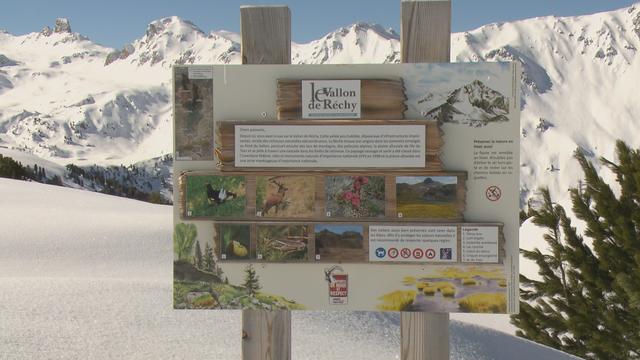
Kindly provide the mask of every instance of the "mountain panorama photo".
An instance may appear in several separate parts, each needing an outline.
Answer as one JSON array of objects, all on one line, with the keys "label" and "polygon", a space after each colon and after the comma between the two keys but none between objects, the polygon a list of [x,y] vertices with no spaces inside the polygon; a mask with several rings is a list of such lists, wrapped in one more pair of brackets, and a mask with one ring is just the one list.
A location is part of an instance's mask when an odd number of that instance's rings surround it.
[{"label": "mountain panorama photo", "polygon": [[[74,25],[63,17],[21,36],[0,29],[0,169],[30,182],[0,179],[3,209],[9,209],[0,219],[4,234],[0,243],[0,307],[11,311],[0,311],[0,358],[60,358],[71,352],[82,358],[114,358],[130,358],[141,352],[150,358],[182,357],[188,353],[195,358],[239,358],[240,338],[227,333],[240,334],[240,314],[233,312],[214,317],[205,312],[175,312],[171,310],[171,208],[91,192],[110,194],[161,204],[172,203],[172,152],[171,67],[175,64],[240,64],[240,35],[226,31],[203,31],[192,23],[172,15],[141,26],[139,38],[117,49],[103,46],[72,30]],[[570,189],[585,177],[573,154],[579,148],[607,183],[616,184],[616,176],[597,161],[601,157],[615,159],[615,140],[623,140],[633,149],[640,148],[637,123],[640,113],[637,91],[640,72],[640,4],[591,15],[564,17],[549,16],[487,25],[451,36],[452,62],[518,61],[522,64],[521,98],[520,206],[537,205],[537,188],[548,187],[556,203],[571,209]],[[393,314],[350,314],[345,318],[321,312],[293,315],[294,336],[293,358],[312,358],[321,351],[339,358],[395,358],[399,344],[399,318]],[[400,40],[397,32],[376,24],[360,22],[337,29],[309,43],[292,43],[292,64],[400,63]],[[569,359],[574,357],[512,336],[516,330],[507,317],[492,316],[479,318],[452,315],[452,359],[511,359],[516,352],[519,359]],[[505,125],[509,96],[491,88],[486,78],[459,86],[421,94],[415,104],[425,118],[439,120],[443,126],[488,127]],[[439,200],[443,207],[450,203],[451,183],[424,181],[400,184],[401,193],[416,193]],[[350,250],[359,248],[360,232],[352,229],[325,229],[320,235],[325,245],[347,238]],[[521,248],[542,247],[544,231],[527,220],[520,228]],[[535,279],[539,268],[531,260],[521,259],[521,273]],[[468,323],[488,326],[499,331],[478,328]],[[339,326],[330,334],[325,330],[330,326]],[[50,187],[36,182],[65,186]]]}]

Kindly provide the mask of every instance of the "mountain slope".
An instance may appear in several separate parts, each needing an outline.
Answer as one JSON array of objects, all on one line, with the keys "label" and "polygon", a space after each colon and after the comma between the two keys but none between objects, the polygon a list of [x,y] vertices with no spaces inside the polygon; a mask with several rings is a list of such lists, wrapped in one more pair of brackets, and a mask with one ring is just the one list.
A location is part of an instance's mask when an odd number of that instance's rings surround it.
[{"label": "mountain slope", "polygon": [[[136,359],[196,358],[239,359],[241,349],[241,320],[239,311],[172,311],[172,271],[171,208],[71,189],[0,178],[2,205],[11,210],[0,218],[3,235],[0,247],[0,351],[1,359],[70,358],[103,359],[121,358]],[[295,359],[392,359],[399,355],[399,317],[397,313],[351,312],[294,312],[292,318],[292,354]],[[505,333],[453,321],[451,325],[451,359],[513,359],[516,353],[519,359],[573,359],[565,354]],[[484,324],[491,327],[493,323],[486,316]]]},{"label": "mountain slope", "polygon": [[[22,150],[61,164],[128,164],[171,153],[170,65],[174,64],[209,63],[240,63],[239,35],[223,31],[206,33],[193,24],[174,16],[151,22],[141,38],[119,50],[102,47],[71,31],[70,25],[62,19],[56,29],[18,36],[0,32],[0,147]],[[452,58],[456,61],[520,61],[523,65],[523,90],[521,167],[521,203],[525,203],[538,186],[547,186],[567,204],[566,188],[575,185],[580,170],[571,157],[577,147],[592,155],[613,156],[613,143],[618,137],[639,148],[640,141],[635,135],[640,108],[634,89],[640,76],[640,5],[614,11],[576,17],[547,17],[489,25],[468,32],[452,34]],[[399,35],[378,25],[358,23],[337,30],[307,44],[292,44],[292,63],[399,62]],[[452,89],[448,99],[423,99],[432,117],[479,126],[501,119],[504,105],[502,94],[494,94],[480,82],[461,89]]]}]

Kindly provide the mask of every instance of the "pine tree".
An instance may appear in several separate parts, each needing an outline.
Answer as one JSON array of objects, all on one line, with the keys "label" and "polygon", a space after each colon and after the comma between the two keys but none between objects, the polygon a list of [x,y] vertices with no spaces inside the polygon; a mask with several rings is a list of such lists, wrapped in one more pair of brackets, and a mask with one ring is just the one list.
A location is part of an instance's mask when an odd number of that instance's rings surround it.
[{"label": "pine tree", "polygon": [[243,285],[246,289],[249,295],[253,296],[261,287],[259,283],[259,278],[256,273],[252,265],[248,265],[245,269],[245,281]]},{"label": "pine tree", "polygon": [[203,257],[202,252],[199,241],[196,241],[195,250],[195,264],[196,268],[201,269],[203,268]]},{"label": "pine tree", "polygon": [[581,166],[585,177],[581,187],[570,190],[573,214],[587,225],[583,236],[579,235],[562,206],[553,203],[548,190],[541,190],[541,204],[539,208],[529,208],[528,214],[536,225],[549,229],[544,238],[549,250],[543,254],[538,248],[531,251],[521,250],[523,256],[536,262],[542,281],[533,280],[521,275],[521,313],[512,317],[512,322],[520,329],[516,335],[589,359],[640,359],[640,151],[630,149],[622,142],[618,142],[616,148],[619,165],[605,159],[600,159],[615,175],[621,189],[619,197],[604,179],[599,176],[594,165],[579,151],[575,155]]},{"label": "pine tree", "polygon": [[203,270],[210,272],[214,272],[213,271],[215,267],[215,261],[213,255],[213,248],[208,244],[210,243],[206,243],[205,246],[203,261]]}]

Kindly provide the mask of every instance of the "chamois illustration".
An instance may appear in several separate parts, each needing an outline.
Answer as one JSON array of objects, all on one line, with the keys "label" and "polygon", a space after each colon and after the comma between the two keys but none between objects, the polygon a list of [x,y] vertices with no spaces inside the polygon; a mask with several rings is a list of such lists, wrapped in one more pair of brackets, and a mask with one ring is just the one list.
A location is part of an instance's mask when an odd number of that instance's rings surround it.
[{"label": "chamois illustration", "polygon": [[331,284],[335,283],[335,278],[333,275],[334,272],[344,272],[344,271],[340,266],[336,265],[333,266],[329,268],[325,268],[324,272],[326,281],[330,283]]},{"label": "chamois illustration", "polygon": [[273,208],[275,208],[275,213],[277,214],[279,209],[284,207],[286,204],[285,196],[288,189],[283,184],[276,181],[276,177],[268,179],[268,181],[273,184],[277,186],[277,193],[272,193],[267,195],[264,206],[261,212],[266,215]]},{"label": "chamois illustration", "polygon": [[207,199],[210,204],[214,204],[219,205],[230,199],[235,198],[237,196],[235,193],[227,191],[222,186],[219,190],[215,190],[210,183],[206,184]]}]

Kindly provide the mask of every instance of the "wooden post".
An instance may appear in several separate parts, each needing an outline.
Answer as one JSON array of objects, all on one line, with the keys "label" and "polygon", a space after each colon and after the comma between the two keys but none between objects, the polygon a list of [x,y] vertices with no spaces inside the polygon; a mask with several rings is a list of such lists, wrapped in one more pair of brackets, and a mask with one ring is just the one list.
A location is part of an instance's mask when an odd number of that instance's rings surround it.
[{"label": "wooden post", "polygon": [[241,18],[241,29],[242,45],[241,52],[243,64],[291,64],[291,14],[288,6],[243,6],[240,8]]},{"label": "wooden post", "polygon": [[[241,15],[242,59],[242,64],[291,64],[291,17],[289,8],[285,6],[241,6],[240,11]],[[242,359],[247,360],[291,360],[291,311],[242,310]]]},{"label": "wooden post", "polygon": [[[406,63],[423,62],[450,62],[451,34],[451,1],[421,1],[401,1],[401,46],[402,62]],[[401,360],[442,360],[449,359],[449,314],[431,313],[420,313],[402,312],[401,317]]]}]

